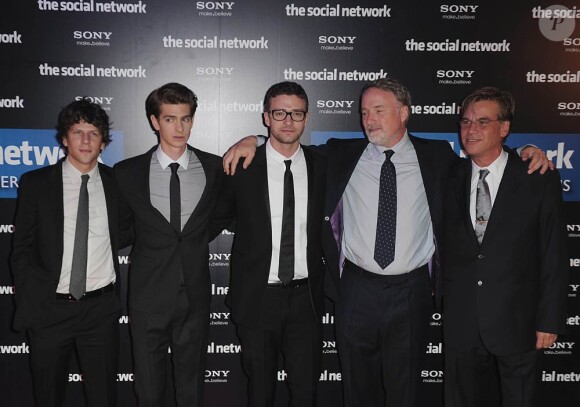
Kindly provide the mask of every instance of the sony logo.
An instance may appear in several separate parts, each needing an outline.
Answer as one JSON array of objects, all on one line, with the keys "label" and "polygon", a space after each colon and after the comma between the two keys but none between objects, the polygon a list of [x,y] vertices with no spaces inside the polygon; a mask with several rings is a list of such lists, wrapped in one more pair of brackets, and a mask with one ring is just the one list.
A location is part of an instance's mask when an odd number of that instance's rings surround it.
[{"label": "sony logo", "polygon": [[208,2],[198,1],[196,4],[196,8],[199,10],[232,10],[235,3],[236,2]]},{"label": "sony logo", "polygon": [[475,71],[471,70],[472,71],[466,70],[437,70],[437,78],[472,78]]},{"label": "sony logo", "polygon": [[319,36],[319,43],[322,44],[354,44],[354,42],[357,37],[355,36]]},{"label": "sony logo", "polygon": [[479,5],[441,5],[440,8],[440,12],[443,13],[475,13]]},{"label": "sony logo", "polygon": [[226,370],[216,370],[218,371],[210,370],[206,370],[205,375],[206,378],[213,377],[228,377],[228,376],[230,372],[229,370],[225,371]]},{"label": "sony logo", "polygon": [[196,74],[201,75],[229,75],[233,74],[234,68],[228,67],[197,67],[196,70]]},{"label": "sony logo", "polygon": [[320,108],[351,108],[354,102],[355,101],[341,100],[317,100],[317,107]]},{"label": "sony logo", "polygon": [[110,39],[113,33],[111,32],[103,32],[83,31],[74,31],[72,36],[76,39],[82,39],[93,40],[97,39],[99,40],[103,39],[108,40]]}]

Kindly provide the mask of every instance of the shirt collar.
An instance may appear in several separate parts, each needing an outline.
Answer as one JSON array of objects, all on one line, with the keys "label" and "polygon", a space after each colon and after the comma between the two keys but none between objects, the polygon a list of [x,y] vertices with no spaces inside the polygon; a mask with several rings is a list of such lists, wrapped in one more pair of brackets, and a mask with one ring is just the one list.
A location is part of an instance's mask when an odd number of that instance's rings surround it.
[{"label": "shirt collar", "polygon": [[[71,164],[68,157],[64,161],[62,165],[63,172],[68,176],[72,183],[80,185],[82,181],[80,176],[84,174]],[[89,182],[94,182],[100,179],[100,174],[98,170],[98,163],[92,170],[85,174],[89,175]]]},{"label": "shirt collar", "polygon": [[494,179],[501,179],[507,163],[508,159],[508,153],[502,149],[502,151],[495,161],[490,164],[489,166],[485,167],[479,167],[472,159],[472,178],[479,176],[479,171],[482,169],[488,169],[490,173]]},{"label": "shirt collar", "polygon": [[411,146],[411,142],[407,130],[405,130],[404,136],[393,146],[389,148],[369,143],[365,151],[365,153],[369,159],[374,160],[382,160],[384,156],[384,152],[387,150],[393,150],[394,152],[393,157],[400,156],[408,151]]},{"label": "shirt collar", "polygon": [[158,160],[163,170],[165,170],[171,163],[176,162],[182,167],[187,170],[191,153],[188,147],[181,156],[176,160],[171,159],[167,154],[166,155],[159,144],[155,153]]},{"label": "shirt collar", "polygon": [[293,163],[299,163],[303,159],[304,155],[300,145],[297,151],[290,157],[286,157],[274,149],[271,144],[269,138],[266,144],[266,152],[267,156],[275,162],[279,164],[283,165],[284,161],[288,160],[292,160]]}]

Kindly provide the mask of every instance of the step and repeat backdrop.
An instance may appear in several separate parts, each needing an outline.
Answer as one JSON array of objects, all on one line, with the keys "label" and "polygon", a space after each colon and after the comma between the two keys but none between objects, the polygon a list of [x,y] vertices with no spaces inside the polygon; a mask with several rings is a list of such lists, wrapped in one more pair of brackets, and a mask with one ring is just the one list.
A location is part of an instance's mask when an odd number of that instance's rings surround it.
[{"label": "step and repeat backdrop", "polygon": [[[241,136],[266,133],[261,118],[263,94],[271,84],[288,79],[302,84],[310,97],[310,120],[302,142],[319,144],[331,137],[362,137],[358,111],[359,89],[368,81],[386,76],[399,79],[409,87],[414,100],[408,129],[418,136],[448,140],[459,154],[456,123],[460,99],[479,86],[492,85],[512,91],[517,99],[516,117],[508,145],[534,144],[544,149],[561,172],[567,219],[570,265],[568,333],[542,354],[539,375],[541,402],[560,407],[576,406],[580,397],[580,203],[580,72],[580,3],[567,0],[549,1],[451,0],[447,1],[335,0],[247,0],[221,1],[171,0],[29,0],[2,2],[0,18],[0,404],[4,406],[33,407],[27,336],[10,330],[13,308],[13,282],[8,265],[19,177],[24,172],[56,162],[62,154],[54,139],[56,118],[62,106],[85,96],[102,105],[114,122],[113,141],[101,158],[108,165],[141,153],[158,142],[147,123],[144,106],[147,93],[166,82],[178,81],[193,89],[200,99],[189,144],[220,155]],[[206,378],[206,406],[245,406],[245,379],[240,366],[240,347],[224,299],[228,289],[231,235],[225,232],[209,247],[213,298]],[[334,309],[329,302],[323,318],[324,329],[323,370],[320,380],[319,406],[327,407],[341,404],[341,378],[334,335]],[[420,373],[424,388],[422,395],[425,406],[442,407],[443,370],[441,329],[445,316],[433,313],[426,362]],[[135,405],[128,316],[126,310],[120,320],[122,353],[118,372],[119,406]],[[84,406],[81,372],[74,359],[70,368],[67,405]],[[131,265],[127,249],[119,254],[123,269],[122,286],[124,292]],[[278,406],[286,405],[285,371],[279,370]]]}]

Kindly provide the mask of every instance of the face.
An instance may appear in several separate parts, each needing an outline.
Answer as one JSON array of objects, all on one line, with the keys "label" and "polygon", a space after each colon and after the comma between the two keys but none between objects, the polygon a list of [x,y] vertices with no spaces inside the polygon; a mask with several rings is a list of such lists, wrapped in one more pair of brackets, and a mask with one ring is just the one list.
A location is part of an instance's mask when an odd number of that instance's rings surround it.
[{"label": "face", "polygon": [[400,105],[393,93],[377,88],[369,88],[364,93],[361,100],[361,120],[365,133],[372,144],[384,147],[391,147],[401,140],[405,133],[406,127],[406,122],[409,116],[409,107]]},{"label": "face", "polygon": [[469,105],[462,116],[462,120],[469,120],[471,124],[462,124],[460,127],[461,140],[465,151],[477,165],[481,167],[490,165],[501,154],[503,141],[509,132],[509,122],[505,121],[498,121],[500,109],[498,103],[494,101],[479,101]]},{"label": "face", "polygon": [[158,132],[160,137],[160,145],[163,151],[171,158],[176,159],[180,157],[185,150],[189,138],[193,123],[193,118],[189,104],[164,104],[161,105],[159,118],[152,115],[150,119],[154,127]]},{"label": "face", "polygon": [[97,165],[97,161],[101,151],[105,146],[101,132],[96,127],[91,124],[82,121],[72,125],[67,132],[62,142],[67,149],[68,160],[73,166],[83,173],[87,173]]},{"label": "face", "polygon": [[[299,122],[293,121],[288,114],[285,119],[281,121],[274,120],[271,113],[265,111],[264,116],[264,121],[266,125],[270,130],[270,142],[275,149],[282,154],[289,156],[295,152],[299,145],[300,138],[304,131],[308,118],[308,113],[303,121]],[[299,111],[306,112],[306,102],[302,99],[295,95],[279,95],[270,99],[270,111],[277,110],[283,110],[287,112]]]}]

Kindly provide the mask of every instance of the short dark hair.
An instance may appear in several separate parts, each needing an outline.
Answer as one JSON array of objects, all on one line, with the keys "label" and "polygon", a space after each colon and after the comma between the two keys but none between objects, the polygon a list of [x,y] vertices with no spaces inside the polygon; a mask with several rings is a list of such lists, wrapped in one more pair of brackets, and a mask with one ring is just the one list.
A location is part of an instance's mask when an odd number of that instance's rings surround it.
[{"label": "short dark hair", "polygon": [[306,107],[306,111],[308,112],[309,103],[307,95],[305,91],[302,86],[295,82],[285,81],[273,85],[268,89],[264,98],[263,104],[264,112],[269,112],[270,108],[270,101],[271,99],[280,95],[294,95],[301,99],[305,101]]},{"label": "short dark hair", "polygon": [[66,150],[63,140],[72,126],[83,121],[96,127],[102,135],[102,141],[106,146],[112,141],[110,136],[111,124],[109,117],[100,105],[92,102],[87,98],[83,98],[72,102],[60,110],[56,127],[57,132],[55,137],[61,147]]},{"label": "short dark hair", "polygon": [[515,110],[515,100],[513,96],[510,92],[498,89],[499,88],[488,86],[490,87],[483,87],[476,90],[467,96],[463,101],[461,107],[462,114],[471,104],[481,101],[494,101],[498,103],[499,107],[499,111],[498,120],[512,122],[514,118]]},{"label": "short dark hair", "polygon": [[411,96],[409,91],[407,87],[397,80],[392,78],[382,78],[369,83],[364,86],[361,92],[361,99],[366,90],[373,88],[377,88],[391,93],[395,96],[396,100],[404,106],[411,108]]},{"label": "short dark hair", "polygon": [[194,92],[182,84],[173,82],[174,83],[168,83],[152,91],[148,96],[145,103],[146,114],[152,128],[153,128],[150,118],[152,115],[159,119],[162,104],[186,104],[190,106],[191,117],[195,114],[197,107],[197,97]]}]

